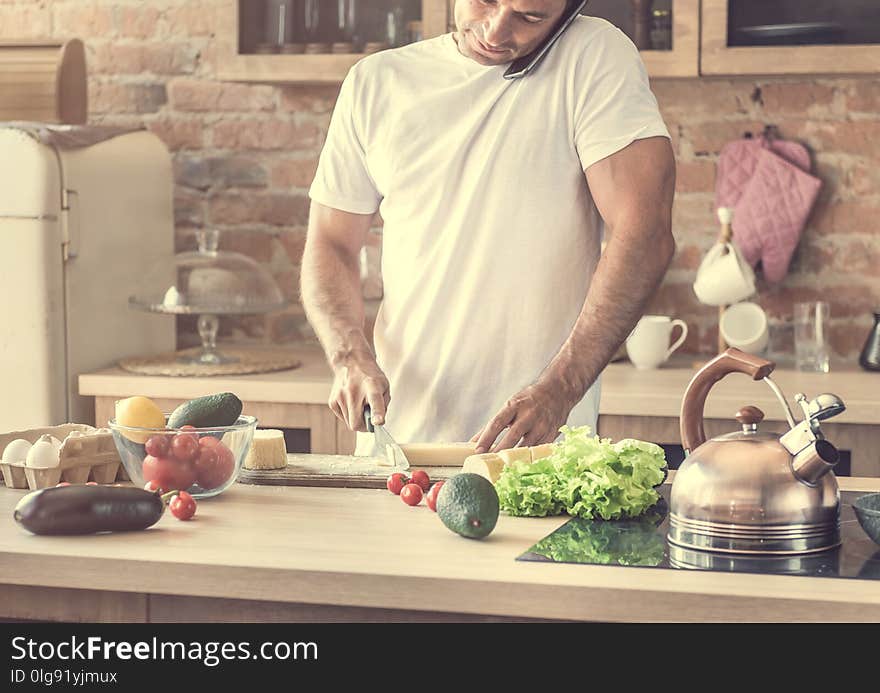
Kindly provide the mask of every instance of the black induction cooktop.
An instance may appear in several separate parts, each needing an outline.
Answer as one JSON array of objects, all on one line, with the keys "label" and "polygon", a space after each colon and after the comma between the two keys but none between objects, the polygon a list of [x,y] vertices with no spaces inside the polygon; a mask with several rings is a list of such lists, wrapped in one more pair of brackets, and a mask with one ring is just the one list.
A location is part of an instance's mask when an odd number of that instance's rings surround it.
[{"label": "black induction cooktop", "polygon": [[819,553],[788,556],[750,556],[698,551],[681,548],[667,542],[669,483],[659,489],[662,496],[656,505],[637,519],[608,521],[574,518],[534,545],[516,560],[602,565],[627,566],[667,569],[682,569],[771,574],[784,574],[835,578],[880,579],[880,547],[865,534],[854,515],[851,504],[862,492],[841,492],[841,546]]}]

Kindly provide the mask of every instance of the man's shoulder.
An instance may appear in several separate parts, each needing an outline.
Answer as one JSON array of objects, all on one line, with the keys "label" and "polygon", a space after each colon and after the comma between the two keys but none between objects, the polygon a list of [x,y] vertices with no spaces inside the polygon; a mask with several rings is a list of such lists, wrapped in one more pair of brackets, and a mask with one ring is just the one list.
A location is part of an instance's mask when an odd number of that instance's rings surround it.
[{"label": "man's shoulder", "polygon": [[575,19],[560,40],[560,47],[564,47],[561,52],[569,58],[574,60],[591,59],[598,59],[603,56],[607,57],[609,53],[617,57],[625,53],[639,54],[632,42],[620,29],[610,22],[602,18],[582,15]]}]

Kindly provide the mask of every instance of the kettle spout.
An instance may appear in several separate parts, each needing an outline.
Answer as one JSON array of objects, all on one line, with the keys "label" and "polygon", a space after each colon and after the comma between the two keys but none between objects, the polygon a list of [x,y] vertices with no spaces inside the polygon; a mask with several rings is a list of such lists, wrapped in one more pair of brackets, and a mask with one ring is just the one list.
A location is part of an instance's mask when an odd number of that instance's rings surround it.
[{"label": "kettle spout", "polygon": [[816,485],[820,479],[836,465],[839,460],[839,453],[835,446],[823,439],[814,441],[795,455],[792,459],[792,471],[797,479],[811,486]]}]

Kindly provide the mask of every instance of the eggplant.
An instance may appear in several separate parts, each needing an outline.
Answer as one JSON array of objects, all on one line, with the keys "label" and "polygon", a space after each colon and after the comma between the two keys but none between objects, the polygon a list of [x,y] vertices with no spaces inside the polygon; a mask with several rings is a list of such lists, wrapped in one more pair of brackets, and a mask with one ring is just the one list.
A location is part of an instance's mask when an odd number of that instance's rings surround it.
[{"label": "eggplant", "polygon": [[143,530],[156,523],[164,512],[164,503],[160,495],[135,487],[79,485],[46,488],[30,493],[22,498],[16,506],[13,513],[15,521],[30,532],[40,535],[74,535],[106,532]]}]

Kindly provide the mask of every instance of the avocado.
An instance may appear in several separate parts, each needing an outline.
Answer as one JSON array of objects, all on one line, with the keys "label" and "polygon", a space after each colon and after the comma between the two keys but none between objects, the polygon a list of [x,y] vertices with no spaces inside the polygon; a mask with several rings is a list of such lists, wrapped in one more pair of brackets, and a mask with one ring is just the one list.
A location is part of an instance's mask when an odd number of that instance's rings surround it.
[{"label": "avocado", "polygon": [[234,424],[242,412],[242,402],[234,393],[225,392],[196,398],[183,403],[172,412],[168,419],[167,427],[177,429],[187,424],[199,428],[205,428],[227,426]]},{"label": "avocado", "polygon": [[437,513],[444,525],[453,532],[468,538],[484,538],[494,530],[499,514],[499,500],[494,487],[491,482],[482,476],[472,473],[460,473],[447,480],[441,488],[437,498]]}]

